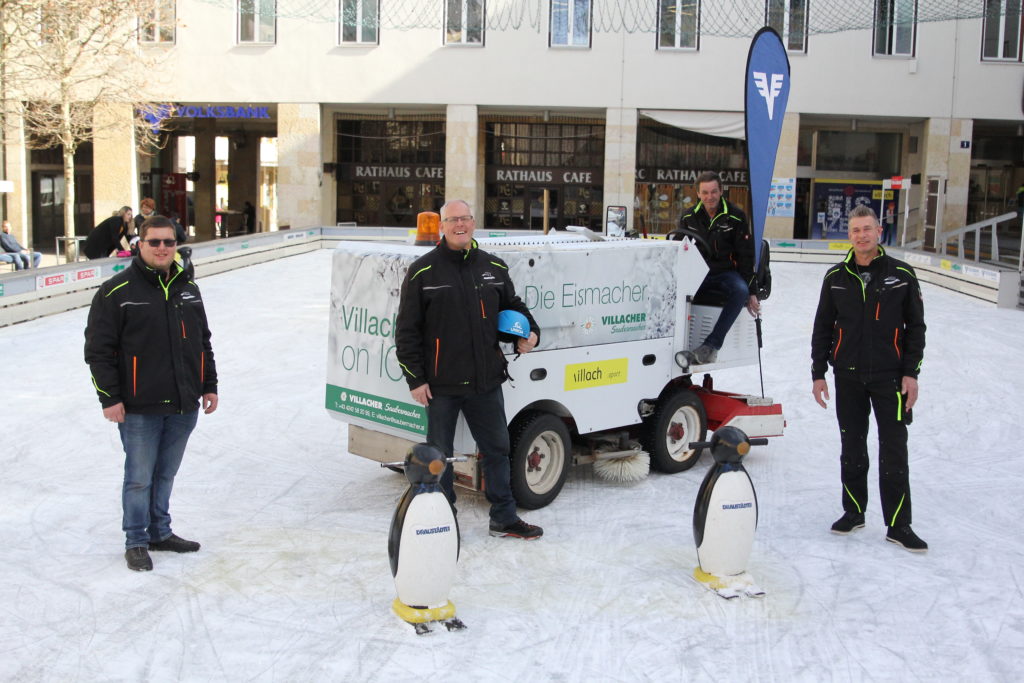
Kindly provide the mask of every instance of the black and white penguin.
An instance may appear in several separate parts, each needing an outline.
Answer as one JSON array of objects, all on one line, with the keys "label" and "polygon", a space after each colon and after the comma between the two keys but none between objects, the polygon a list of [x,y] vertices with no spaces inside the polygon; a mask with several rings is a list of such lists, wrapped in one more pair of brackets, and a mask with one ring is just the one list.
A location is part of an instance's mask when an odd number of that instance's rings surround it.
[{"label": "black and white penguin", "polygon": [[410,485],[399,501],[394,513],[389,534],[388,552],[397,595],[392,607],[397,615],[406,622],[422,625],[432,621],[454,622],[455,608],[448,597],[453,582],[460,549],[460,534],[453,508],[441,490],[440,478],[448,464],[444,455],[437,449],[426,444],[417,444],[411,448],[404,461],[404,471]]},{"label": "black and white penguin", "polygon": [[758,519],[757,497],[753,484],[741,461],[753,445],[766,443],[765,439],[749,439],[743,431],[734,427],[723,427],[715,432],[709,444],[715,463],[707,473],[698,492],[693,515],[693,530],[699,564],[694,573],[694,579],[725,597],[736,597],[740,590],[751,596],[764,595],[746,573]]}]

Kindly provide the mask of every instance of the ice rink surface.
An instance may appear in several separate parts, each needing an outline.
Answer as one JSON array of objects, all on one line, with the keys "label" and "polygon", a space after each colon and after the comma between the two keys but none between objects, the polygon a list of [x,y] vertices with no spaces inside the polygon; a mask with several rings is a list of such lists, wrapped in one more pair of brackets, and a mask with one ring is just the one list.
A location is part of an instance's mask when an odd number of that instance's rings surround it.
[{"label": "ice rink surface", "polygon": [[[828,533],[841,508],[835,411],[818,408],[810,394],[809,335],[824,265],[773,263],[774,292],[763,308],[765,393],[782,402],[788,423],[785,436],[754,450],[744,462],[757,488],[761,516],[749,569],[768,596],[725,601],[691,581],[696,559],[691,530],[692,504],[711,457],[687,472],[624,485],[598,480],[588,465],[575,468],[552,506],[522,515],[545,528],[544,538],[532,543],[488,537],[486,501],[464,491],[459,506],[463,550],[452,598],[468,630],[418,637],[389,611],[394,594],[386,547],[391,511],[405,487],[404,478],[346,452],[346,428],[324,409],[331,251],[325,250],[201,279],[220,376],[220,410],[199,420],[177,480],[171,508],[176,533],[204,544],[197,555],[154,554],[155,571],[135,574],[124,566],[120,503],[123,455],[116,428],[103,420],[81,353],[87,308],[0,329],[0,355],[4,364],[0,504],[0,681],[398,681],[432,679],[463,681],[1017,681],[1024,661],[1024,550],[1020,503],[1024,482],[1020,450],[1024,315],[924,284],[928,341],[910,444],[915,530],[932,548],[919,556],[885,542],[873,463],[867,528],[845,538]],[[716,373],[716,388],[758,394],[757,367]]]}]

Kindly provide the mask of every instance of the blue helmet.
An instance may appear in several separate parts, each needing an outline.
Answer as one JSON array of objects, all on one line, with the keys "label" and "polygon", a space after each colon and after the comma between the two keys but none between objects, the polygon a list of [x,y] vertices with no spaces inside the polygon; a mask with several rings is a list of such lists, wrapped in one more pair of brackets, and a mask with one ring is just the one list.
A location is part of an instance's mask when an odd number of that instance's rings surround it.
[{"label": "blue helmet", "polygon": [[501,310],[498,316],[498,336],[500,341],[514,343],[520,338],[528,339],[531,331],[528,319],[520,312],[513,310]]}]

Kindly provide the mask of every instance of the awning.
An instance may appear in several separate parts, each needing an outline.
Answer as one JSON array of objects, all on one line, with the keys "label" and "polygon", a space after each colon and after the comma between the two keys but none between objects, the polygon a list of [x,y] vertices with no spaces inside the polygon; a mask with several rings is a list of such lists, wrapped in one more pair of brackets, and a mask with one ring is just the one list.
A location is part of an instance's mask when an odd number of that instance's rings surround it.
[{"label": "awning", "polygon": [[720,112],[676,110],[639,110],[640,115],[645,116],[661,123],[682,129],[709,135],[745,140],[745,127],[744,116],[742,112]]}]

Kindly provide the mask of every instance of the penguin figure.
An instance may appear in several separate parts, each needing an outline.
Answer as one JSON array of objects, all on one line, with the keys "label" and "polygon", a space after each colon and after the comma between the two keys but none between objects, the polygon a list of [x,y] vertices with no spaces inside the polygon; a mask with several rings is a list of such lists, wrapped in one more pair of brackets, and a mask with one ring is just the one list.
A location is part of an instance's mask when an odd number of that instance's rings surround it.
[{"label": "penguin figure", "polygon": [[694,579],[725,598],[738,597],[740,590],[753,598],[765,595],[746,572],[758,519],[757,499],[753,484],[741,461],[753,445],[766,443],[766,439],[749,439],[743,431],[734,427],[723,427],[715,432],[710,442],[702,445],[710,447],[715,463],[706,475],[698,492],[693,515],[693,529],[699,564],[694,571]]},{"label": "penguin figure", "polygon": [[448,464],[446,458],[438,449],[426,444],[417,444],[411,448],[404,461],[404,471],[410,485],[400,499],[393,515],[388,542],[388,552],[397,595],[392,608],[400,618],[416,627],[417,633],[429,633],[428,622],[442,621],[449,630],[465,627],[455,616],[455,608],[448,597],[453,580],[460,550],[460,534],[453,508],[441,489],[439,480]]}]

